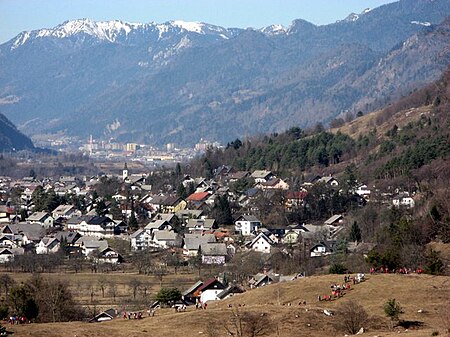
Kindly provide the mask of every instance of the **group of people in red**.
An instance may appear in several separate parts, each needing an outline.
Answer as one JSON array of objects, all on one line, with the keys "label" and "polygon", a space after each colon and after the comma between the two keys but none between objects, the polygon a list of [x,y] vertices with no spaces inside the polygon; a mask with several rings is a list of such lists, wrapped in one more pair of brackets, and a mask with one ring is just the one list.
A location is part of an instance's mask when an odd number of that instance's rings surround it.
[{"label": "group of people in red", "polygon": [[135,319],[142,319],[143,317],[143,316],[142,312],[128,312],[124,311],[123,314],[123,318],[126,319],[130,319],[128,320]]},{"label": "group of people in red", "polygon": [[365,277],[364,274],[360,273],[353,277],[349,275],[344,276],[344,283],[340,284],[331,284],[331,295],[318,295],[318,301],[331,301],[338,298],[342,297],[345,293],[346,291],[351,289],[351,282],[354,285],[363,281],[364,281]]},{"label": "group of people in red", "polygon": [[9,317],[9,323],[13,325],[16,324],[23,324],[27,323],[27,320],[25,316],[22,316],[14,315]]},{"label": "group of people in red", "polygon": [[388,267],[381,266],[383,267],[376,268],[372,267],[370,270],[371,275],[372,274],[377,273],[391,273],[408,274],[412,273],[421,274],[424,272],[422,268],[420,267],[414,270],[414,269],[404,267],[404,268],[393,269],[389,269]]}]

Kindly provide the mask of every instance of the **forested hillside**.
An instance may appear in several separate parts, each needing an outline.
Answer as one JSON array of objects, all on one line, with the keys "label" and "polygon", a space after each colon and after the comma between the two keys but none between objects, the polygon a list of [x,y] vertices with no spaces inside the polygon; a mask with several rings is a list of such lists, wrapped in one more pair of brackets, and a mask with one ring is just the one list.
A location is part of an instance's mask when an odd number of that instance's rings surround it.
[{"label": "forested hillside", "polygon": [[242,170],[269,169],[281,175],[302,174],[310,172],[333,172],[338,175],[348,163],[355,163],[359,170],[364,173],[365,180],[390,179],[409,176],[419,169],[436,161],[447,160],[450,154],[450,123],[448,112],[450,108],[449,97],[450,70],[447,70],[440,80],[420,90],[414,92],[382,110],[366,116],[360,115],[348,124],[336,129],[326,130],[319,124],[314,128],[307,130],[294,127],[281,134],[273,134],[249,138],[242,140],[238,139],[228,144],[225,149],[211,150],[192,166],[201,172],[208,168],[213,169],[222,165],[232,165],[235,169]]}]

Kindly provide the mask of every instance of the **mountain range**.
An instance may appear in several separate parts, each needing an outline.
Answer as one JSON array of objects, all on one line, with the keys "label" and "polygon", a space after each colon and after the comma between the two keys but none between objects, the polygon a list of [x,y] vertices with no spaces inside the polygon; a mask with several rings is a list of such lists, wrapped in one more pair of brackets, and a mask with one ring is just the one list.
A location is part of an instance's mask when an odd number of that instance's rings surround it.
[{"label": "mountain range", "polygon": [[24,32],[0,46],[0,110],[29,135],[60,132],[83,137],[113,137],[119,140],[161,144],[172,142],[187,145],[196,143],[201,137],[224,142],[250,134],[281,131],[293,126],[308,127],[320,122],[326,123],[345,112],[370,111],[438,78],[450,62],[450,18],[450,0],[403,0],[355,14],[333,24],[318,26],[303,20],[296,20],[288,27],[273,25],[259,29],[225,28],[209,24],[178,21],[140,24],[117,21],[97,22],[86,19],[68,21],[53,28]]}]

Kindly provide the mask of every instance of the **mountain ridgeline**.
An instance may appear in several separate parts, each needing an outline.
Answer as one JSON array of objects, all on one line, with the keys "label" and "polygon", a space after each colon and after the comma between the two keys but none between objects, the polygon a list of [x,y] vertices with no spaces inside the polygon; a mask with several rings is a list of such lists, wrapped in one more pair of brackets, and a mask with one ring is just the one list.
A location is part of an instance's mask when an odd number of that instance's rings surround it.
[{"label": "mountain ridgeline", "polygon": [[95,22],[85,19],[66,22],[54,28],[22,33],[0,47],[0,110],[28,134],[60,132],[81,136],[92,135],[114,137],[120,140],[162,144],[173,142],[190,145],[203,138],[225,142],[238,137],[260,133],[279,132],[293,126],[308,127],[320,122],[326,123],[344,112],[371,111],[440,76],[450,62],[450,20],[444,18],[450,14],[450,0],[401,0],[325,26],[317,26],[302,20],[295,20],[290,27],[271,26],[260,29],[228,29],[208,24],[173,21],[162,24],[134,24],[117,21]]}]

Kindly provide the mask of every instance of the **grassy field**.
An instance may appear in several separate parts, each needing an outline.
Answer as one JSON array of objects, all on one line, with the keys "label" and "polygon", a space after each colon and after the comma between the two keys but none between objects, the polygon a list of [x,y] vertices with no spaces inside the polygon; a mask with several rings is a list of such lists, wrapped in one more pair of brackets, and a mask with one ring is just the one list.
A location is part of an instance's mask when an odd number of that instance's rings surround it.
[{"label": "grassy field", "polygon": [[[334,326],[338,318],[338,306],[349,300],[356,301],[364,307],[371,317],[366,327],[368,336],[395,336],[399,334],[419,337],[438,332],[440,336],[447,336],[450,325],[450,277],[423,275],[370,275],[365,282],[355,285],[343,298],[330,302],[317,302],[317,295],[329,293],[330,283],[342,283],[342,276],[328,275],[307,278],[268,286],[241,294],[222,302],[211,303],[206,310],[197,310],[190,308],[184,313],[176,313],[169,309],[158,310],[155,317],[147,317],[140,321],[117,319],[110,322],[96,323],[73,322],[50,324],[33,324],[22,326],[8,326],[15,336],[82,337],[93,336],[104,337],[115,336],[119,337],[156,336],[186,337],[191,336],[226,336],[223,326],[229,324],[231,312],[240,306],[239,311],[249,311],[261,314],[266,313],[272,322],[273,331],[267,336],[297,337],[302,336],[344,336],[344,332],[337,332]],[[416,321],[421,323],[421,327],[408,329],[397,327],[390,329],[388,320],[383,314],[383,304],[390,298],[394,298],[402,305],[404,312],[400,317],[406,321]],[[337,314],[330,317],[323,314],[324,308],[333,311]],[[215,334],[207,333],[208,326],[212,328]],[[298,305],[298,301],[307,301],[306,305]],[[227,307],[232,303],[232,308]]]},{"label": "grassy field", "polygon": [[[162,281],[157,277],[145,275],[140,275],[136,273],[89,273],[44,273],[39,275],[45,278],[62,280],[67,283],[77,302],[84,306],[92,307],[95,306],[99,310],[114,307],[126,309],[134,296],[132,284],[137,282],[136,300],[149,303],[155,294],[161,287],[176,287],[183,291],[188,288],[197,281],[197,275],[190,273],[186,273],[170,274],[163,277]],[[7,273],[18,283],[24,282],[33,275],[26,273]]]}]

